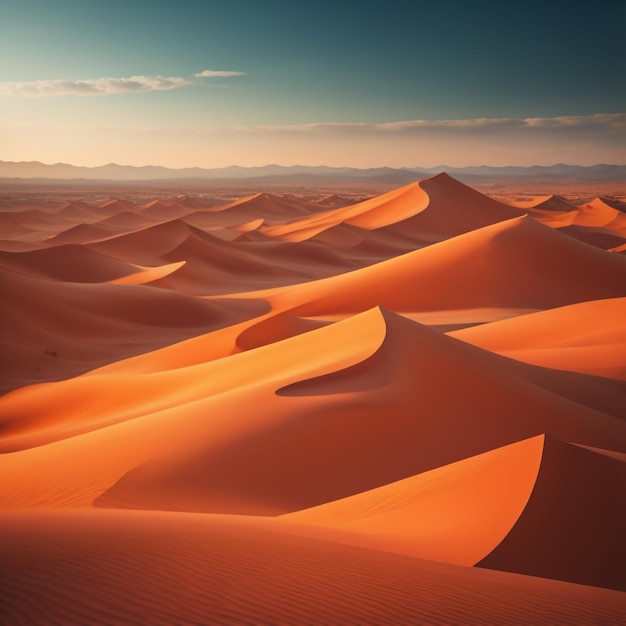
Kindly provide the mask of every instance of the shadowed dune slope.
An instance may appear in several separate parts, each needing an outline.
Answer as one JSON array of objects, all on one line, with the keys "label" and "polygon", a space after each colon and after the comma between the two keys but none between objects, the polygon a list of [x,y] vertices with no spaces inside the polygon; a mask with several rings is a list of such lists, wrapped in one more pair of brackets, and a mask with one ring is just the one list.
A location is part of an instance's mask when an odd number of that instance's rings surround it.
[{"label": "shadowed dune slope", "polygon": [[50,278],[61,281],[91,283],[103,282],[116,279],[137,272],[137,267],[114,258],[93,251],[83,246],[69,244],[44,249],[18,253],[12,253],[0,252],[0,265],[6,268],[40,277]]},{"label": "shadowed dune slope", "polygon": [[481,566],[623,590],[626,584],[622,577],[623,529],[626,522],[626,506],[619,499],[626,489],[626,462],[541,435],[377,489],[286,516],[291,520],[343,530],[356,535],[345,539],[366,546],[444,562],[473,565],[480,561]]},{"label": "shadowed dune slope", "polygon": [[37,381],[63,378],[109,362],[184,339],[232,323],[232,313],[245,320],[247,305],[243,309],[201,300],[164,290],[132,285],[65,283],[36,278],[8,270],[0,270],[3,297],[0,303],[0,343],[3,353],[11,356],[11,361],[2,361],[0,371],[4,386],[9,388]]},{"label": "shadowed dune slope", "polygon": [[546,438],[541,466],[531,498],[519,519],[503,541],[478,564],[483,567],[493,568],[590,585],[626,590],[623,558],[626,548],[624,529],[626,525],[626,505],[622,496],[626,491],[626,462],[615,458],[556,440]]},{"label": "shadowed dune slope", "polygon": [[626,606],[623,593],[494,571],[453,566],[281,533],[274,530],[274,521],[156,513],[88,511],[69,513],[21,513],[0,517],[1,541],[0,589],[4,592],[3,613],[15,626],[60,623],[191,624],[242,625],[275,624],[322,624],[399,625],[426,623],[446,625],[545,624],[571,626],[618,622]]}]

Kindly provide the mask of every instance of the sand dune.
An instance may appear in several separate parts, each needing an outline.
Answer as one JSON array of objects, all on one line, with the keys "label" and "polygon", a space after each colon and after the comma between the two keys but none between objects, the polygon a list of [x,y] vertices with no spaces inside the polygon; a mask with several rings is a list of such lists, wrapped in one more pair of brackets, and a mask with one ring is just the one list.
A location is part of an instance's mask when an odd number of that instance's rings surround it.
[{"label": "sand dune", "polygon": [[[584,377],[566,381],[565,396],[555,393],[553,380],[540,372],[522,377],[518,366],[404,319],[375,310],[339,323],[223,359],[164,371],[161,366],[153,375],[122,375],[114,369],[57,383],[19,390],[2,398],[0,408],[5,416],[3,450],[22,449],[118,423],[116,428],[105,428],[97,439],[102,447],[106,438],[118,451],[101,459],[109,482],[111,470],[117,474],[117,483],[91,487],[104,492],[98,500],[102,505],[238,513],[260,513],[292,511],[356,493],[540,433],[593,446],[625,450],[626,425],[608,412],[576,401],[576,395],[590,389]],[[85,453],[80,438],[69,440],[62,465],[72,464]],[[620,390],[605,385],[602,392],[620,402]],[[318,476],[317,481],[303,489],[297,477]],[[119,440],[129,445],[126,461],[122,461]],[[441,391],[449,386],[458,392],[451,397]],[[89,402],[94,396],[100,398],[97,408]],[[252,475],[246,469],[250,463],[257,468]],[[90,483],[94,476],[74,479]],[[44,499],[57,497],[53,490]]]},{"label": "sand dune", "polygon": [[450,333],[455,337],[486,349],[534,364],[626,380],[626,298],[613,299],[584,302],[569,306],[495,322]]},{"label": "sand dune", "polygon": [[330,228],[345,224],[369,231],[381,231],[388,237],[394,236],[398,241],[426,244],[442,240],[490,224],[522,215],[523,212],[493,200],[444,174],[440,174],[430,179],[415,183],[360,203],[297,220],[293,220],[285,224],[262,229],[268,236],[298,241],[311,238]]},{"label": "sand dune", "polygon": [[614,548],[620,544],[626,513],[619,501],[626,484],[626,465],[623,461],[549,438],[539,436],[367,492],[286,516],[289,520],[343,530],[345,542],[437,561],[486,567],[624,590],[626,585],[621,574],[621,553]]},{"label": "sand dune", "polygon": [[357,202],[354,190],[236,196],[223,188],[214,195],[132,189],[113,199],[106,190],[35,192],[0,211],[0,571],[3,616],[12,624],[86,623],[171,624],[618,624],[626,609],[623,577],[626,473],[626,257],[620,253],[625,234],[621,207],[602,197],[585,203],[558,196],[503,195],[506,205],[442,174]]},{"label": "sand dune", "polygon": [[294,311],[297,315],[310,316],[357,312],[378,305],[400,312],[425,310],[500,307],[545,309],[587,300],[625,296],[624,259],[569,238],[528,218],[517,218],[479,229],[440,243],[349,273],[314,282],[289,290],[261,292],[252,295],[265,298],[277,309]]},{"label": "sand dune", "polygon": [[277,531],[269,521],[177,514],[79,511],[71,513],[19,513],[0,519],[2,535],[6,540],[0,572],[0,584],[6,598],[3,610],[12,624],[35,624],[114,621],[119,623],[294,624],[477,624],[522,623],[547,624],[571,626],[595,623],[618,623],[625,607],[623,593],[500,572],[468,568],[410,558],[318,540],[297,538]]},{"label": "sand dune", "polygon": [[240,320],[248,315],[241,308],[206,302],[168,291],[142,286],[126,285],[64,283],[36,278],[4,269],[0,271],[4,299],[0,303],[0,314],[3,322],[0,331],[0,342],[3,354],[10,355],[10,360],[3,360],[0,371],[5,389],[36,381],[57,379],[83,372],[96,366],[174,342],[231,323],[231,312],[239,309]]},{"label": "sand dune", "polygon": [[284,518],[302,523],[343,530],[353,536],[343,539],[363,546],[425,559],[471,566],[484,558],[498,546],[516,523],[531,496],[542,459],[543,437],[538,437],[498,449],[356,495],[284,516]]},{"label": "sand dune", "polygon": [[493,568],[626,591],[626,582],[623,575],[623,529],[626,523],[626,511],[620,499],[626,488],[626,462],[549,438],[545,441],[541,466],[533,492],[522,514],[505,538],[479,565],[483,567]]},{"label": "sand dune", "polygon": [[615,232],[626,237],[626,214],[622,211],[610,205],[604,199],[597,198],[592,201],[579,206],[576,218],[575,223],[583,226],[602,227]]},{"label": "sand dune", "polygon": [[83,246],[68,244],[39,250],[17,253],[0,252],[0,265],[5,268],[35,276],[70,282],[103,282],[116,279],[137,271],[137,267],[93,251]]}]

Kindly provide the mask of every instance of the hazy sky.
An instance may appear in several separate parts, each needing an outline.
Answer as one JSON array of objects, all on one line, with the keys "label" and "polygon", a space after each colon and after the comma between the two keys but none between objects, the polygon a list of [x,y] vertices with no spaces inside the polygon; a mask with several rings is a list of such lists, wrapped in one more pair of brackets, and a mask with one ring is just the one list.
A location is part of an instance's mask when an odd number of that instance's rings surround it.
[{"label": "hazy sky", "polygon": [[417,1],[364,2],[341,0],[306,2],[280,0],[166,1],[156,0],[2,0],[0,7],[0,159],[99,165],[111,162],[136,165],[155,164],[171,167],[282,164],[374,166],[498,165],[626,163],[626,4],[622,0],[585,3],[550,1],[516,3],[456,1],[422,3]]}]

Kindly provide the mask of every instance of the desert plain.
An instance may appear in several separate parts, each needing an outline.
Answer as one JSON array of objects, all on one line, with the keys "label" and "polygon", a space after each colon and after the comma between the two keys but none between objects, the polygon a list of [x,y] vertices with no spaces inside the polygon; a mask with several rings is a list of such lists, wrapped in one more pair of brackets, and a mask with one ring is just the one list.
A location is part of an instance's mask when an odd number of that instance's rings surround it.
[{"label": "desert plain", "polygon": [[269,191],[140,190],[5,188],[0,205],[0,622],[8,625],[51,624],[385,624],[623,624],[626,616],[626,196],[616,188],[551,192],[543,187],[475,189],[444,173],[397,188]]}]

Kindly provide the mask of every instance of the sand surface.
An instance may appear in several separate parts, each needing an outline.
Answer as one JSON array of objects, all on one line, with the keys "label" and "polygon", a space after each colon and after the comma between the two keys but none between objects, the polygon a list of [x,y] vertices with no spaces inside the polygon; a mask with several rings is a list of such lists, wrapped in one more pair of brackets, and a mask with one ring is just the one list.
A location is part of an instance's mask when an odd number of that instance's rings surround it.
[{"label": "sand surface", "polygon": [[231,199],[181,196],[150,198],[83,198],[71,193],[59,203],[5,200],[0,217],[0,589],[2,624],[401,624],[621,624],[626,613],[626,256],[626,213],[604,196],[576,203],[558,194],[494,199],[442,174],[357,202],[343,195],[254,194]]}]

